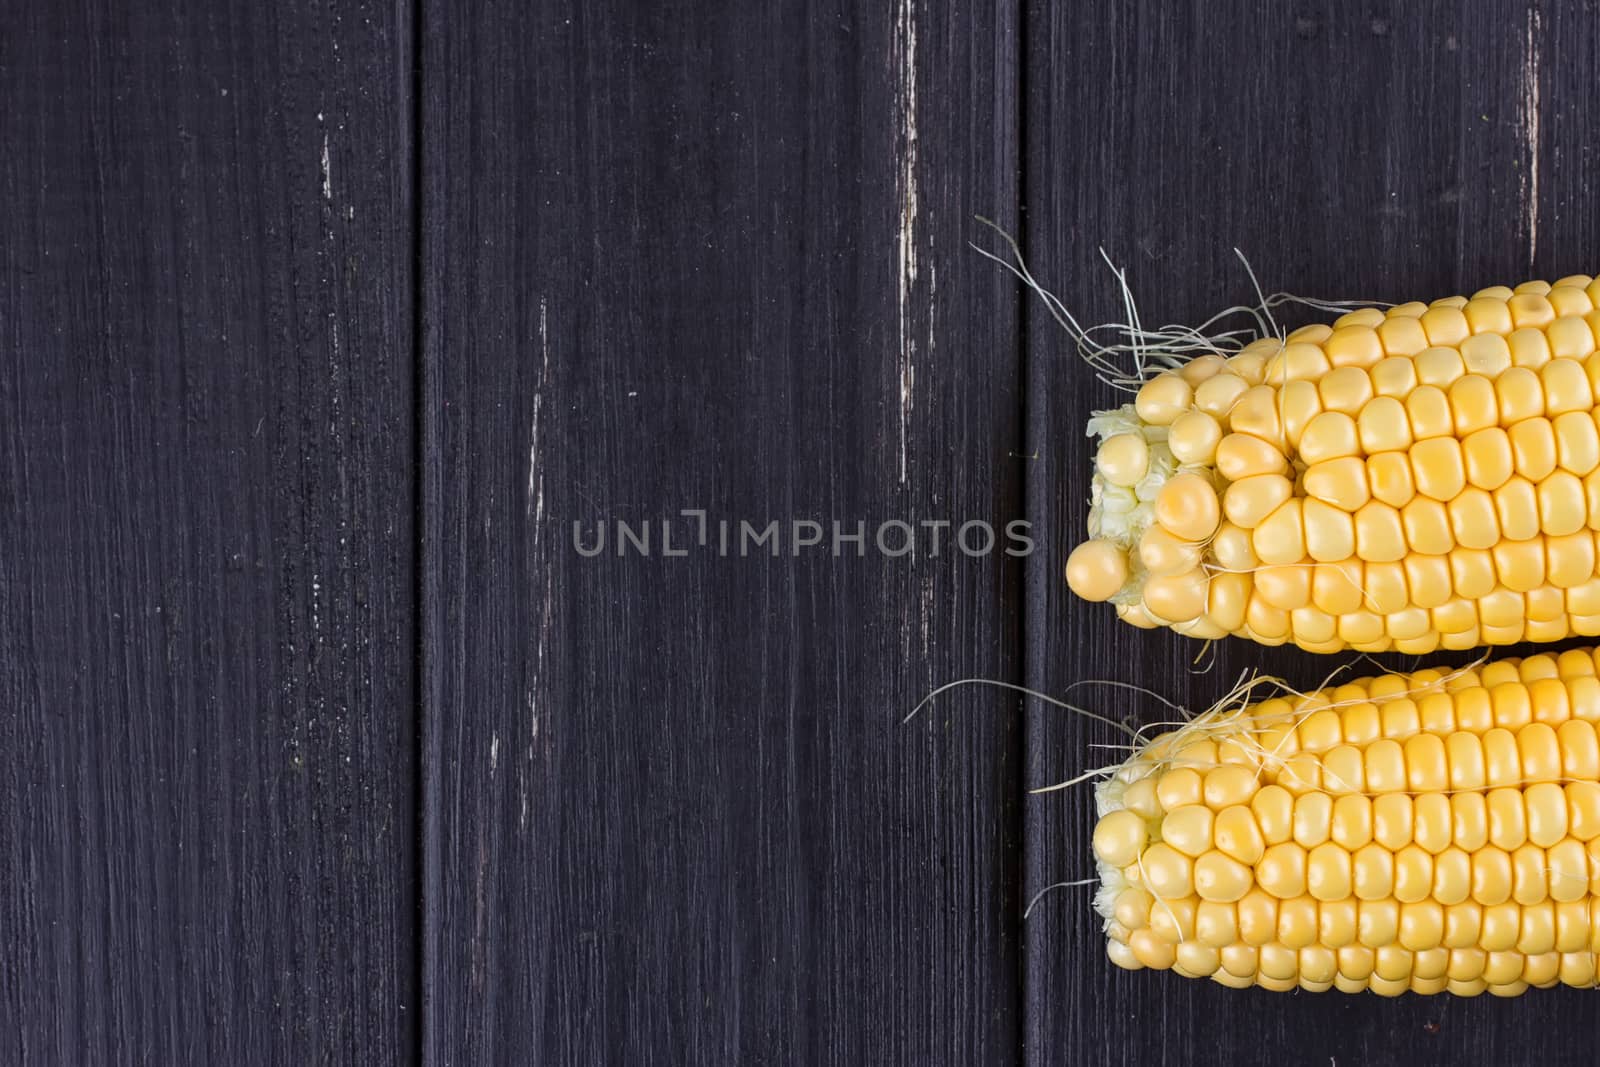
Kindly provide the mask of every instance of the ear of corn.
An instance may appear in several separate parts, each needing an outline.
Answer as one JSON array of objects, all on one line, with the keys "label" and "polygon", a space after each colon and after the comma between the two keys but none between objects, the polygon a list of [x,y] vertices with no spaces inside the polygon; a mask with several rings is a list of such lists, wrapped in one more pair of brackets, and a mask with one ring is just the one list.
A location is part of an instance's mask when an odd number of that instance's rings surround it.
[{"label": "ear of corn", "polygon": [[1450,671],[1436,669],[1360,680],[1300,696],[1219,707],[1142,747],[1096,790],[1100,817],[1093,840],[1102,885],[1095,904],[1105,920],[1109,958],[1122,967],[1167,969],[1233,986],[1320,990],[1516,995],[1530,986],[1594,986],[1600,939],[1600,650],[1577,650]]},{"label": "ear of corn", "polygon": [[1432,651],[1600,634],[1600,405],[1600,281],[1575,276],[1434,301],[1350,312],[1335,321],[1252,343],[1234,355],[1202,357],[1148,379],[1131,405],[1095,416],[1089,430],[1100,437],[1088,540],[1067,563],[1067,582],[1086,599],[1113,601],[1124,620],[1207,638],[1236,634],[1270,645],[1292,642],[1312,651]]}]

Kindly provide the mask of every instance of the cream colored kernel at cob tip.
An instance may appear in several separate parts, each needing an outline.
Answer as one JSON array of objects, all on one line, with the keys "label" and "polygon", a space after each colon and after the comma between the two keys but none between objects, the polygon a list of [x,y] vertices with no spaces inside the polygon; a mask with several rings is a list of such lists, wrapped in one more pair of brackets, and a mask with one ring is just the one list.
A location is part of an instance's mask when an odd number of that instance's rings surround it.
[{"label": "cream colored kernel at cob tip", "polygon": [[1101,883],[1096,898],[1111,960],[1122,968],[1167,970],[1232,986],[1289,990],[1515,996],[1530,987],[1595,986],[1600,934],[1600,691],[1596,650],[1583,649],[1459,668],[1387,675],[1249,704],[1234,699],[1143,745],[1096,789],[1099,818],[1091,840]]},{"label": "cream colored kernel at cob tip", "polygon": [[1099,440],[1086,541],[1066,561],[1067,584],[1084,599],[1113,602],[1121,619],[1142,627],[1165,626],[1198,638],[1240,635],[1270,646],[1290,642],[1312,651],[1397,651],[1412,654],[1600,633],[1600,283],[1587,275],[1433,301],[1351,311],[1333,321],[1254,341],[1231,355],[1205,355],[1160,371],[1140,384],[1132,403],[1093,416],[1088,432]]}]

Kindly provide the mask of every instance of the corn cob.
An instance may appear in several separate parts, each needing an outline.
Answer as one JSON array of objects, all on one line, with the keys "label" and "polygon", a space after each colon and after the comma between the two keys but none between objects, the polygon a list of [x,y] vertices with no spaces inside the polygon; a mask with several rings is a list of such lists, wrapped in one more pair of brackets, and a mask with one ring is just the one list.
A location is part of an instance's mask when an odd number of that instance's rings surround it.
[{"label": "corn cob", "polygon": [[1237,987],[1354,991],[1516,995],[1530,986],[1594,986],[1600,940],[1600,650],[1582,649],[1466,668],[1383,676],[1249,705],[1237,699],[1147,743],[1096,788],[1099,819],[1092,838],[1101,882],[1095,905],[1105,921],[1109,957],[1121,967],[1167,969]]},{"label": "corn cob", "polygon": [[1067,560],[1066,579],[1078,596],[1113,602],[1123,620],[1206,638],[1237,634],[1270,645],[1292,642],[1311,651],[1432,651],[1600,634],[1600,581],[1596,565],[1600,510],[1600,283],[1584,275],[1385,309],[1370,308],[1245,346],[1234,355],[1205,354],[1145,380],[1132,404],[1094,416],[1089,432],[1099,437],[1087,540]]}]

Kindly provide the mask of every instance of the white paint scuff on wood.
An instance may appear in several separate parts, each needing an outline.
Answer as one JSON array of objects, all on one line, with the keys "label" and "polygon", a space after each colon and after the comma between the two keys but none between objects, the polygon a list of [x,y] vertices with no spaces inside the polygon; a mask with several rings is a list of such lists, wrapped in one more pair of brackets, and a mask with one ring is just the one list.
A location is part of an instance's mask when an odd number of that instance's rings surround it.
[{"label": "white paint scuff on wood", "polygon": [[899,408],[899,481],[904,485],[907,475],[907,443],[913,402],[914,366],[916,343],[910,320],[910,304],[918,274],[916,226],[918,221],[917,154],[917,35],[914,0],[901,0],[897,10],[894,43],[898,84],[897,96],[900,119],[899,144],[899,196],[901,207],[898,237],[898,298],[900,403]]},{"label": "white paint scuff on wood", "polygon": [[549,362],[547,300],[541,296],[539,314],[539,334],[541,357],[541,365],[538,383],[533,396],[530,435],[529,467],[527,489],[528,498],[527,513],[533,517],[535,524],[533,534],[536,545],[542,537],[542,522],[544,515],[544,495],[542,471],[540,461],[540,419],[544,387],[548,376]]},{"label": "white paint scuff on wood", "polygon": [[1535,256],[1538,238],[1540,138],[1540,43],[1541,17],[1537,8],[1530,7],[1527,13],[1525,47],[1521,76],[1521,125],[1524,133],[1527,163],[1522,173],[1521,193],[1528,244],[1527,253],[1530,267]]},{"label": "white paint scuff on wood", "polygon": [[328,134],[324,130],[320,160],[320,166],[322,178],[322,190],[325,200],[332,200],[330,147]]}]

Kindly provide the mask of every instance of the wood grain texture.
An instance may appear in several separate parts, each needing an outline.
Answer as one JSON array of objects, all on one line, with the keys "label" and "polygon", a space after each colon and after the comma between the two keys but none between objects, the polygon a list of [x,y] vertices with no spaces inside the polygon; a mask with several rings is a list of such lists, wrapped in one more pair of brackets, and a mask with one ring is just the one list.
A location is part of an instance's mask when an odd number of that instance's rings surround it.
[{"label": "wood grain texture", "polygon": [[405,5],[91,3],[3,5],[0,40],[0,218],[0,768],[0,1061],[8,1064],[398,1062],[410,1056],[417,1015],[413,761],[413,424],[408,95]]},{"label": "wood grain texture", "polygon": [[[1017,192],[1015,17],[1011,6],[804,4],[431,4],[425,36],[426,397],[427,701],[426,1052],[431,1063],[994,1063],[1018,1058],[1020,996],[1015,864],[1016,701],[981,692],[954,693],[907,728],[898,720],[931,687],[959,676],[1018,678],[1018,563],[1001,556],[832,557],[830,548],[721,556],[718,522],[858,521],[1017,518],[1020,509],[1016,288],[966,248],[974,211],[1009,211]],[[570,526],[618,520],[652,524],[653,555],[579,557]],[[673,519],[680,549],[695,529],[679,510],[707,510],[713,546],[663,559],[659,523]]]},{"label": "wood grain texture", "polygon": [[[1147,321],[1196,321],[1251,294],[1230,248],[1243,249],[1266,286],[1325,297],[1430,298],[1499,282],[1595,271],[1600,253],[1600,209],[1590,181],[1600,119],[1587,105],[1597,71],[1594,5],[1382,4],[1375,6],[1226,4],[1156,9],[1101,3],[1029,6],[1025,66],[1026,241],[1034,269],[1090,322],[1119,316],[1115,287],[1095,258],[1098,244],[1128,269]],[[1086,890],[1060,890],[1027,923],[1026,1045],[1029,1063],[1589,1063],[1600,1006],[1591,992],[1534,991],[1517,1001],[1238,992],[1164,973],[1122,973],[1108,963]],[[1121,402],[1088,374],[1039,307],[1026,310],[1030,449],[1038,450],[1026,494],[1043,542],[1027,578],[1028,682],[1050,694],[1089,677],[1140,683],[1192,707],[1205,707],[1247,668],[1261,668],[1309,686],[1344,660],[1223,641],[1201,674],[1190,667],[1201,646],[1165,631],[1142,632],[1116,622],[1109,609],[1072,600],[1060,579],[1059,563],[1082,536],[1089,453],[1079,429],[1088,410]],[[1026,888],[1091,874],[1092,801],[1087,789],[1028,801]],[[1029,785],[1069,778],[1102,759],[1088,744],[1116,742],[1115,731],[1046,709],[1030,715],[1027,739]],[[1095,704],[1135,723],[1159,720],[1162,708],[1131,693],[1102,691]]]}]

